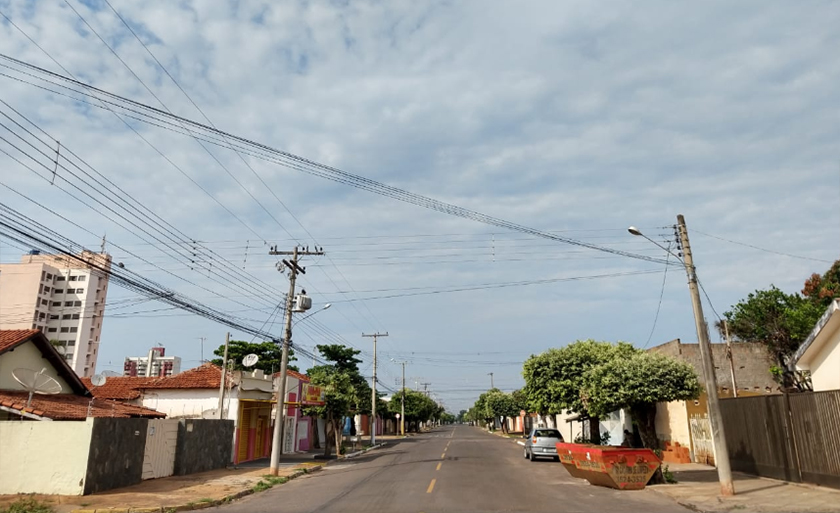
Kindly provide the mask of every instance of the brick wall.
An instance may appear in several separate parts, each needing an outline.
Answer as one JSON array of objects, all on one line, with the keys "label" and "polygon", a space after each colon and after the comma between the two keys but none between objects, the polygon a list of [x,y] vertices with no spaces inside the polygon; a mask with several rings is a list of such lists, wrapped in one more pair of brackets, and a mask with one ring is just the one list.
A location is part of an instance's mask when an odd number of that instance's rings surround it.
[{"label": "brick wall", "polygon": [[[776,392],[778,386],[769,371],[770,367],[774,365],[774,361],[761,343],[754,343],[734,342],[732,346],[733,360],[735,367],[735,376],[739,391],[749,391],[753,393],[759,393]],[[677,339],[652,348],[647,351],[664,354],[685,361],[693,366],[698,375],[702,379],[702,366],[699,348],[699,344],[686,344]],[[711,344],[717,380],[721,389],[731,390],[732,386],[729,363],[726,357],[726,345],[722,343]]]}]

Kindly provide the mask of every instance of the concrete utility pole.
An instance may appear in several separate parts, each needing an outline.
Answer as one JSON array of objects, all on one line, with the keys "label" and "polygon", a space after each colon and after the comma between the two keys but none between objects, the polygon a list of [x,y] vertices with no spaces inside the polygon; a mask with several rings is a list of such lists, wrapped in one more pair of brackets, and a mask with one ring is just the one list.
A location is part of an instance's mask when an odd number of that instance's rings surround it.
[{"label": "concrete utility pole", "polygon": [[202,364],[206,361],[204,359],[203,346],[204,342],[206,339],[206,337],[198,337],[198,338],[201,342],[201,362]]},{"label": "concrete utility pole", "polygon": [[295,285],[297,273],[305,274],[305,269],[298,265],[299,256],[316,255],[324,255],[322,250],[311,251],[302,248],[296,247],[290,252],[277,251],[275,246],[269,251],[269,255],[292,255],[291,261],[283,259],[283,263],[289,270],[290,289],[286,299],[285,312],[285,325],[284,338],[282,344],[282,353],[275,421],[273,432],[270,465],[269,473],[274,476],[278,476],[284,429],[285,404],[289,350],[292,338],[292,312],[295,294]]},{"label": "concrete utility pole", "polygon": [[491,389],[495,388],[494,385],[494,374],[495,373],[491,372],[487,374],[490,376],[491,384]]},{"label": "concrete utility pole", "polygon": [[703,313],[697,280],[696,269],[694,265],[684,216],[680,213],[677,217],[678,223],[678,230],[684,255],[684,264],[688,279],[688,284],[690,289],[701,356],[702,360],[709,416],[715,449],[715,460],[718,472],[722,496],[731,496],[735,494],[725,433],[721,416],[713,356],[708,334],[708,329]]},{"label": "concrete utility pole", "polygon": [[377,396],[376,392],[377,376],[377,341],[378,337],[388,337],[388,331],[383,334],[378,332],[373,334],[362,334],[362,337],[373,337],[373,363],[372,386],[372,410],[370,422],[370,428],[371,446],[375,445],[376,427],[376,404]]},{"label": "concrete utility pole", "polygon": [[228,351],[230,338],[230,334],[229,331],[226,335],[224,350],[224,354],[222,362],[221,376],[219,396],[219,403],[218,408],[219,420],[223,419],[223,408],[225,387],[227,368]]},{"label": "concrete utility pole", "polygon": [[733,356],[732,351],[731,341],[728,328],[728,322],[724,319],[723,321],[725,332],[727,351],[727,357],[729,361],[730,372],[731,376],[733,391],[733,397],[737,398],[738,396],[737,385],[735,373],[735,369]]},{"label": "concrete utility pole", "polygon": [[401,436],[405,436],[405,404],[406,390],[405,373],[405,369],[406,361],[401,362],[402,366],[402,386],[401,409],[400,426]]}]

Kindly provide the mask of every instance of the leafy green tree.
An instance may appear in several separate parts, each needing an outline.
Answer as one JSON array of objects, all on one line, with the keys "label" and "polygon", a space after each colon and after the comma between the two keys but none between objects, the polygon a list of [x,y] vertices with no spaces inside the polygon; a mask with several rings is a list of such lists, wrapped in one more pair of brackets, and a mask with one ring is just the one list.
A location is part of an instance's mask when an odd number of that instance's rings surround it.
[{"label": "leafy green tree", "polygon": [[[724,313],[729,326],[730,335],[736,340],[747,342],[760,342],[766,345],[769,352],[775,359],[779,368],[783,369],[787,367],[788,360],[809,334],[825,309],[817,302],[806,299],[798,294],[788,294],[772,285],[769,290],[757,290],[733,306],[731,310]],[[718,322],[718,329],[723,330],[722,326]]]},{"label": "leafy green tree", "polygon": [[333,364],[315,366],[307,372],[313,385],[320,386],[324,390],[325,402],[323,406],[306,407],[303,414],[323,418],[325,422],[326,438],[324,446],[324,455],[329,456],[335,446],[337,456],[340,452],[343,420],[350,410],[352,406],[358,402],[357,391],[348,372],[340,369]]},{"label": "leafy green tree", "polygon": [[701,389],[697,374],[690,364],[665,355],[638,351],[629,356],[615,358],[593,367],[587,371],[584,379],[585,383],[581,395],[589,413],[594,416],[603,416],[622,408],[627,409],[638,428],[645,447],[659,449],[655,427],[656,403],[696,399],[700,395]]},{"label": "leafy green tree", "polygon": [[488,414],[494,419],[501,419],[502,432],[507,432],[507,418],[517,416],[520,410],[517,406],[511,394],[505,393],[497,389],[493,389],[487,392],[484,399]]},{"label": "leafy green tree", "polygon": [[[522,390],[527,400],[528,410],[543,415],[554,415],[567,411],[596,419],[600,416],[588,410],[580,393],[586,384],[586,373],[595,367],[618,358],[627,358],[639,351],[630,344],[621,342],[617,344],[595,341],[590,339],[577,341],[562,348],[549,350],[539,355],[533,355],[524,363],[523,374],[526,383]],[[590,440],[600,440],[600,428],[598,422],[590,422]]]},{"label": "leafy green tree", "polygon": [[[243,358],[248,354],[256,354],[259,358],[257,364],[249,369],[260,369],[270,375],[280,370],[282,353],[282,346],[272,341],[266,341],[258,343],[254,343],[245,341],[230,341],[228,349],[228,360],[232,360],[232,364],[233,370],[244,370],[245,368],[242,364]],[[224,345],[222,345],[213,352],[219,357],[210,361],[217,366],[222,366],[222,359],[224,355]],[[290,347],[289,358],[289,364],[288,369],[298,371],[297,366],[292,365],[291,362],[296,361],[293,350]]]},{"label": "leafy green tree", "polygon": [[[409,389],[405,389],[405,417],[406,429],[416,431],[419,429],[419,423],[431,420],[440,413],[438,405],[430,398],[421,392]],[[400,413],[401,407],[400,397],[399,393],[394,395],[388,406],[389,411],[392,414]]]}]

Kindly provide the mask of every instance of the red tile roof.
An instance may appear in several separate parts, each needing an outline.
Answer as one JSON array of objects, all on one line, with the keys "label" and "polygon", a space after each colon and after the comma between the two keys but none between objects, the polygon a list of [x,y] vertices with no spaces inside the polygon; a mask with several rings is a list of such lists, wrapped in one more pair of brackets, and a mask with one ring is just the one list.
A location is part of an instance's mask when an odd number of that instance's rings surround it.
[{"label": "red tile roof", "polygon": [[29,329],[25,330],[0,330],[0,353],[4,352],[31,338],[39,332],[39,330],[33,329]]},{"label": "red tile roof", "polygon": [[[219,389],[221,381],[221,368],[209,362],[197,367],[168,377],[158,378],[147,385],[140,387],[144,389],[208,389],[212,388]],[[232,377],[229,372],[227,379],[232,385]]]},{"label": "red tile roof", "polygon": [[[308,383],[310,382],[310,378],[306,375],[292,370],[287,370],[287,376],[293,377],[303,382]],[[280,376],[280,372],[278,372],[273,374],[272,378],[276,378]]]},{"label": "red tile roof", "polygon": [[34,395],[30,407],[25,408],[28,397],[28,392],[6,391],[0,389],[0,406],[20,411],[24,410],[28,413],[56,420],[83,420],[87,417],[131,417],[164,418],[165,414],[151,409],[108,400],[94,399],[91,406],[91,398],[70,394],[44,395]]},{"label": "red tile roof", "polygon": [[158,380],[158,377],[147,377],[119,376],[117,377],[108,377],[104,385],[100,386],[93,386],[91,382],[91,378],[85,377],[81,378],[86,387],[90,390],[94,397],[100,399],[123,400],[131,400],[139,398],[141,394],[140,389]]}]

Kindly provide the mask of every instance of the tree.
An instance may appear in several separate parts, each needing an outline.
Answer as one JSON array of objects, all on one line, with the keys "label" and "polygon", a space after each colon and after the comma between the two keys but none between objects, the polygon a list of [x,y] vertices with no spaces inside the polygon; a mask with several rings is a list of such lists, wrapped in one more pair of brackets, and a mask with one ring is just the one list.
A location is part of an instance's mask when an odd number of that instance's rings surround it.
[{"label": "tree", "polygon": [[[242,364],[243,358],[248,354],[256,354],[259,358],[257,364],[249,369],[260,369],[264,372],[269,375],[279,372],[281,365],[282,349],[281,345],[272,341],[266,341],[259,343],[255,343],[243,341],[230,341],[228,348],[228,360],[232,360],[233,370],[242,370],[246,369]],[[214,354],[220,357],[210,361],[215,365],[222,366],[222,359],[224,355],[224,345],[214,350]],[[291,362],[296,361],[293,351],[290,347],[289,354],[289,364],[288,369],[298,371],[297,366],[291,365]]]},{"label": "tree", "polygon": [[325,402],[323,406],[306,407],[303,414],[323,418],[325,422],[326,439],[324,446],[324,456],[330,456],[333,445],[336,449],[336,455],[340,454],[343,420],[358,399],[350,374],[340,369],[333,364],[315,366],[308,371],[311,384],[320,387],[324,390]]},{"label": "tree", "polygon": [[788,294],[771,285],[769,290],[757,290],[740,301],[724,314],[729,326],[730,336],[739,341],[764,343],[780,369],[786,368],[790,357],[807,337],[822,314],[824,310],[820,303],[806,299],[798,294]]},{"label": "tree", "polygon": [[824,310],[834,298],[840,297],[840,260],[837,260],[825,274],[821,275],[814,273],[805,282],[802,293],[808,300]]},{"label": "tree", "polygon": [[493,389],[485,394],[484,404],[487,409],[488,415],[494,419],[501,418],[502,432],[507,432],[507,418],[517,416],[520,410],[517,406],[512,396],[497,389]]},{"label": "tree", "polygon": [[[586,373],[593,368],[617,358],[626,358],[638,352],[632,345],[622,342],[615,344],[590,340],[575,341],[563,348],[549,350],[539,355],[533,355],[524,363],[523,374],[526,383],[522,390],[527,400],[528,410],[543,415],[561,414],[564,410],[595,419],[600,416],[589,412],[581,397],[581,391],[584,387]],[[590,422],[589,440],[600,441],[600,428],[598,422]]]},{"label": "tree", "polygon": [[[419,430],[419,423],[431,420],[439,413],[439,406],[430,398],[421,392],[409,389],[405,389],[400,393],[405,392],[405,421],[407,430]],[[395,394],[389,404],[387,409],[393,414],[400,413],[401,407],[401,403],[398,399],[399,395]]]},{"label": "tree", "polygon": [[628,357],[614,358],[587,371],[582,395],[588,411],[595,416],[603,416],[619,409],[626,408],[637,426],[645,448],[658,449],[658,440],[655,429],[656,403],[696,399],[700,395],[701,389],[698,377],[694,369],[690,364],[665,355],[638,351]]}]

